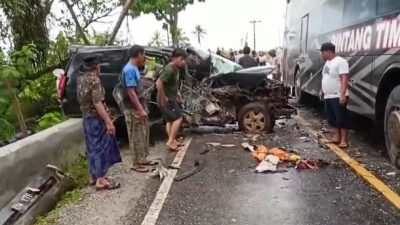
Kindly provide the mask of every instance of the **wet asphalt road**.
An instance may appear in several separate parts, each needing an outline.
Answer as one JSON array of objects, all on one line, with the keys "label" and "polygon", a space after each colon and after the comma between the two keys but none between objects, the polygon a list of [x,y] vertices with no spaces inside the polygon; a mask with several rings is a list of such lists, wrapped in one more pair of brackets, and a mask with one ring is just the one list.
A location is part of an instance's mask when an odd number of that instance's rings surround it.
[{"label": "wet asphalt road", "polygon": [[[386,199],[355,173],[329,149],[322,148],[311,138],[300,138],[302,127],[298,130],[295,125],[295,121],[289,121],[280,128],[276,128],[274,133],[260,136],[254,141],[246,135],[239,133],[216,134],[208,133],[199,135],[195,133],[183,161],[178,175],[189,171],[193,166],[195,160],[204,157],[207,161],[207,166],[199,173],[181,182],[173,182],[156,224],[163,225],[214,225],[237,224],[241,225],[276,224],[338,224],[342,225],[353,224],[400,224],[400,212]],[[253,144],[262,144],[268,147],[280,147],[298,152],[302,156],[307,158],[322,159],[331,163],[328,167],[315,171],[309,170],[297,171],[293,168],[281,167],[282,172],[273,174],[256,174],[253,167],[254,161],[249,152],[244,151],[240,146],[243,141],[247,141]],[[352,132],[351,147],[348,153],[399,193],[399,171],[393,168],[379,150],[383,146],[369,143],[363,133],[357,132]],[[156,180],[150,180],[146,192],[135,209],[129,217],[132,224],[140,224],[158,189],[160,183]],[[318,111],[301,109],[300,113],[313,125],[314,129],[325,127]],[[218,142],[224,144],[234,144],[236,147],[215,147],[207,145],[208,142]],[[206,149],[210,151],[203,156],[198,154]],[[389,176],[385,173],[394,171],[397,173],[393,176]],[[170,161],[175,155],[171,153],[168,157]]]}]

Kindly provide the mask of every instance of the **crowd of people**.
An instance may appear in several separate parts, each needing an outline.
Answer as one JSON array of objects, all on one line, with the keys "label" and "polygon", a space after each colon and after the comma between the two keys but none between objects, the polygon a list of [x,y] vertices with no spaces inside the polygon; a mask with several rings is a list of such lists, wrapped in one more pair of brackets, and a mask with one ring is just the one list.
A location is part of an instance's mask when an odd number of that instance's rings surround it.
[{"label": "crowd of people", "polygon": [[[122,160],[115,135],[115,129],[112,118],[105,103],[105,91],[100,81],[100,58],[96,55],[91,55],[83,59],[85,73],[78,78],[77,89],[78,99],[83,117],[83,127],[86,145],[86,153],[88,160],[91,183],[98,190],[111,190],[120,188],[120,184],[112,179],[106,176],[108,169],[115,164],[121,162]],[[145,50],[143,46],[135,45],[129,51],[129,60],[121,72],[120,81],[114,88],[113,95],[121,111],[125,117],[126,126],[128,131],[129,146],[132,156],[132,170],[138,172],[149,172],[153,166],[151,161],[147,159],[149,152],[149,133],[148,112],[147,105],[144,99],[144,92],[139,69],[144,67],[145,63]],[[171,62],[166,66],[156,82],[157,94],[157,102],[166,123],[166,131],[168,138],[166,144],[168,149],[172,151],[178,151],[183,144],[177,140],[177,135],[181,126],[182,118],[182,111],[179,103],[182,99],[178,87],[179,70],[185,66],[187,54],[185,50],[181,49],[175,49],[172,53]]]},{"label": "crowd of people", "polygon": [[216,54],[217,54],[239,64],[244,68],[249,68],[259,66],[264,66],[268,65],[270,66],[274,66],[273,75],[273,79],[281,80],[282,68],[281,64],[282,58],[282,51],[278,50],[272,49],[267,52],[263,51],[259,51],[258,53],[254,50],[247,46],[243,47],[245,48],[238,50],[240,51],[235,51],[231,49],[229,52],[225,52],[224,49],[217,48]]}]

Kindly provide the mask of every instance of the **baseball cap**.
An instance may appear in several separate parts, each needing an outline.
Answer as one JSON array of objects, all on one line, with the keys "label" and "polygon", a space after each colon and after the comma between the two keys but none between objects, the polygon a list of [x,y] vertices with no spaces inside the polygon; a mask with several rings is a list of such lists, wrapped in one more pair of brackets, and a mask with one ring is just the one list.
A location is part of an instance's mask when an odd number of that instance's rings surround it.
[{"label": "baseball cap", "polygon": [[330,51],[335,52],[335,45],[329,42],[325,42],[327,43],[323,43],[321,46],[320,52],[321,50],[321,52],[324,51]]}]

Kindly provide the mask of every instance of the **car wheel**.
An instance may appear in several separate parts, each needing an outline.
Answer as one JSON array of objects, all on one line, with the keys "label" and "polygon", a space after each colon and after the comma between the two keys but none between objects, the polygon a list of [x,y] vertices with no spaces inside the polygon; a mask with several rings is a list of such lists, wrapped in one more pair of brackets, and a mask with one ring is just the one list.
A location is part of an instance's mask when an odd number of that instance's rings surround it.
[{"label": "car wheel", "polygon": [[265,105],[265,104],[258,102],[253,102],[247,104],[240,109],[238,115],[238,121],[240,130],[250,133],[273,132],[273,127],[271,119],[272,118],[269,111]]},{"label": "car wheel", "polygon": [[386,148],[392,163],[398,168],[400,168],[400,85],[395,87],[390,94],[386,105],[384,121],[384,132]]}]

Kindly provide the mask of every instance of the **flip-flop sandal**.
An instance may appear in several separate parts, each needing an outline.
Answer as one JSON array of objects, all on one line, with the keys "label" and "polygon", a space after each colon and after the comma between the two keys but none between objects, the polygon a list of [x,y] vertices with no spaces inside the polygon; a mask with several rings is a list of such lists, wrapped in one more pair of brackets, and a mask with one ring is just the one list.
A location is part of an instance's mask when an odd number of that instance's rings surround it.
[{"label": "flip-flop sandal", "polygon": [[[95,186],[96,182],[97,181],[92,181],[88,184],[91,186]],[[108,181],[111,181],[111,177],[106,177],[104,178]]]},{"label": "flip-flop sandal", "polygon": [[101,187],[96,187],[97,192],[98,191],[107,190],[113,190],[118,189],[120,188],[120,184],[117,182],[112,181],[110,182],[109,180],[109,183]]},{"label": "flip-flop sandal", "polygon": [[340,144],[339,146],[338,144],[338,147],[344,149],[344,148],[348,148],[349,146],[349,144],[345,144],[345,145]]},{"label": "flip-flop sandal", "polygon": [[150,167],[138,166],[132,166],[130,169],[133,171],[141,173],[146,173],[151,171],[151,168]]},{"label": "flip-flop sandal", "polygon": [[152,162],[150,161],[146,161],[142,163],[138,163],[139,165],[144,166],[148,166],[152,165]]}]

